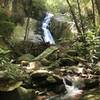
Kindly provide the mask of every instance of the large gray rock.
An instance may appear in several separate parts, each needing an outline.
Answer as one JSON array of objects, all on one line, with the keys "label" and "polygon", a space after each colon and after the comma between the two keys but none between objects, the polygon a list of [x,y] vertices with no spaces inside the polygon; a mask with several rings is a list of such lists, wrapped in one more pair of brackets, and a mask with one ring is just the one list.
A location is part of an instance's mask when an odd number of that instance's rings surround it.
[{"label": "large gray rock", "polygon": [[[30,18],[29,20],[28,31],[27,32],[28,34],[26,38],[27,40],[35,43],[43,41],[42,40],[41,35],[35,34],[36,30],[37,32],[37,27],[38,21],[34,19]],[[11,37],[11,38],[14,43],[19,42],[24,40],[26,30],[27,22],[27,18],[25,18],[25,22],[23,26],[19,25],[16,26],[14,30],[14,33]]]},{"label": "large gray rock", "polygon": [[71,24],[69,23],[68,22],[67,16],[65,15],[58,14],[54,16],[51,20],[50,26],[50,30],[54,37],[57,41],[62,38],[65,39],[72,39],[73,35],[71,31]]}]

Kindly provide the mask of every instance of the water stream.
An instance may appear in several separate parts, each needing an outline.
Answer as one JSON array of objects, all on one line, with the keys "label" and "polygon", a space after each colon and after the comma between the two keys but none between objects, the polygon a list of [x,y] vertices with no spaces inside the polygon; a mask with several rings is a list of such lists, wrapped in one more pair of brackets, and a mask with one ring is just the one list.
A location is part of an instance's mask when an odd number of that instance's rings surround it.
[{"label": "water stream", "polygon": [[75,86],[75,82],[73,80],[72,82],[72,86],[66,84],[65,78],[63,76],[62,80],[63,78],[63,81],[65,88],[67,92],[66,97],[69,97],[67,96],[71,97],[82,94],[83,91],[79,89],[77,89],[79,88]]},{"label": "water stream", "polygon": [[[64,95],[54,96],[47,99],[45,100],[67,100],[65,99],[69,100],[69,98],[70,98],[77,95],[82,93],[82,90],[80,90],[75,86],[74,82],[72,82],[72,86],[67,85],[66,80],[65,82],[65,78],[62,78],[66,91],[66,93]],[[54,15],[50,13],[46,13],[46,16],[43,21],[42,25],[42,29],[44,33],[43,32],[43,37],[45,42],[49,42],[51,44],[55,44],[55,42],[52,35],[49,30],[48,28],[49,26],[50,21],[53,16]]]},{"label": "water stream", "polygon": [[53,16],[54,15],[50,13],[46,13],[46,17],[44,19],[42,24],[43,36],[45,42],[49,42],[51,44],[55,44],[55,42],[52,35],[51,34],[51,33],[48,28],[49,26],[50,21]]}]

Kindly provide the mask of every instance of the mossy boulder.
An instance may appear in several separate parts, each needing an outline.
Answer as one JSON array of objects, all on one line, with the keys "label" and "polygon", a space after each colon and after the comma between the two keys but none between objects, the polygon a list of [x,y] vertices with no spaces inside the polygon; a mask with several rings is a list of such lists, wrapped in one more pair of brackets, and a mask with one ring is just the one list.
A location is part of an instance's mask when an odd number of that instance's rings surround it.
[{"label": "mossy boulder", "polygon": [[3,83],[4,84],[0,84],[0,91],[6,91],[6,92],[15,90],[16,89],[22,85],[24,83],[21,81],[17,82],[9,82],[5,84]]},{"label": "mossy boulder", "polygon": [[52,63],[50,61],[45,58],[41,59],[41,64],[45,66],[48,66]]},{"label": "mossy boulder", "polygon": [[[17,43],[21,42],[21,41],[24,41],[25,33],[26,32],[26,26],[27,26],[27,18],[25,18],[24,23],[23,25],[17,24],[17,26],[14,28],[14,31],[13,34],[11,35],[11,40],[12,40],[12,42]],[[28,25],[28,37],[27,38],[27,40],[32,42],[36,42],[39,41],[39,39],[42,40],[39,38],[39,36],[36,37],[37,34],[35,34],[37,30],[37,24],[38,24],[38,21],[34,19],[30,18],[30,20],[29,20],[29,25]],[[38,38],[39,38],[39,39]]]},{"label": "mossy boulder", "polygon": [[0,90],[0,96],[1,100],[34,100],[34,92],[32,90],[26,89],[22,87],[20,87],[12,91],[6,92],[1,92]]},{"label": "mossy boulder", "polygon": [[21,56],[18,58],[18,61],[29,61],[29,62],[33,60],[34,58],[34,56],[30,54],[25,54]]},{"label": "mossy boulder", "polygon": [[20,66],[13,64],[7,63],[5,64],[0,66],[0,91],[11,91],[19,87],[20,87],[20,84],[21,86],[23,82],[22,82],[25,78],[27,76],[22,68],[20,68]]}]

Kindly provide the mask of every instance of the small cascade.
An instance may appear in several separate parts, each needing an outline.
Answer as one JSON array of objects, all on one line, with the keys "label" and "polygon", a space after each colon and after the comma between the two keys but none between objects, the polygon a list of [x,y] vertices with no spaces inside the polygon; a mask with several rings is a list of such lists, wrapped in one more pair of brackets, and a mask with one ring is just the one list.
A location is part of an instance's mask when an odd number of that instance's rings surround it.
[{"label": "small cascade", "polygon": [[83,91],[78,89],[75,85],[75,84],[76,83],[72,82],[72,86],[67,85],[64,77],[63,79],[62,77],[64,85],[67,92],[68,93],[64,96],[67,97],[73,97],[79,95],[81,95]]},{"label": "small cascade", "polygon": [[43,35],[45,35],[43,37],[45,42],[49,42],[51,44],[55,44],[55,42],[48,28],[49,27],[49,23],[51,19],[53,16],[54,15],[50,13],[46,13],[46,17],[45,17],[43,22],[42,25],[42,29],[44,33]]},{"label": "small cascade", "polygon": [[80,100],[81,96],[83,92],[83,90],[81,90],[75,85],[78,83],[74,82],[77,80],[72,78],[74,77],[67,76],[68,80],[69,80],[73,83],[72,84],[71,86],[66,83],[66,78],[64,77],[62,77],[63,82],[66,90],[65,93],[63,93],[59,95],[52,96],[46,99],[47,100]]}]

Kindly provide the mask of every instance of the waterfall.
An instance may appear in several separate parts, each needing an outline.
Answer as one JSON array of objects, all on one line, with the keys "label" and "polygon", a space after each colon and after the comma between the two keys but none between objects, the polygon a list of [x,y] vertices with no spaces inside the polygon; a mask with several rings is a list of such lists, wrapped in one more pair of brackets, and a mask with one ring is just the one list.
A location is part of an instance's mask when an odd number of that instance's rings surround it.
[{"label": "waterfall", "polygon": [[49,42],[51,44],[55,44],[55,42],[48,28],[49,26],[50,21],[53,16],[54,15],[50,13],[46,13],[46,17],[45,17],[43,22],[42,25],[42,29],[44,33],[43,32],[43,37],[45,42]]},{"label": "waterfall", "polygon": [[72,82],[72,86],[67,85],[64,77],[63,79],[62,77],[63,81],[66,91],[69,92],[65,95],[68,97],[69,95],[71,97],[77,95],[82,94],[83,91],[79,89],[76,87],[74,82]]}]

